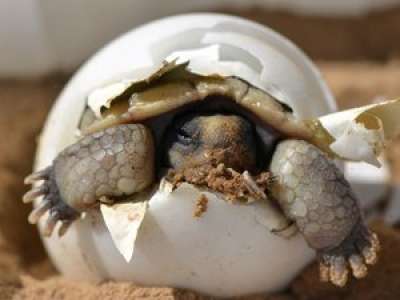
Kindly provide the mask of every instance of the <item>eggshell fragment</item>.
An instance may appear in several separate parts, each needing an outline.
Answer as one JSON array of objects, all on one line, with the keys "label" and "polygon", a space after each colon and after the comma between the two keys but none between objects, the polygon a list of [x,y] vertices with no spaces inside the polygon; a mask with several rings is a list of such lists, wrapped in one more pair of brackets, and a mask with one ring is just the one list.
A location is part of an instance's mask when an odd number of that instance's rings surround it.
[{"label": "eggshell fragment", "polygon": [[102,88],[97,89],[90,93],[88,97],[88,106],[91,107],[93,112],[95,113],[96,117],[101,117],[101,110],[103,107],[108,108],[110,107],[113,98],[118,95],[122,94],[129,86],[133,82],[129,80],[122,80],[122,81],[114,83]]},{"label": "eggshell fragment", "polygon": [[379,167],[380,165],[378,158],[384,148],[385,140],[389,140],[400,133],[400,122],[397,120],[400,115],[400,100],[392,100],[335,113],[324,116],[319,119],[322,125],[332,136],[335,140],[330,146],[332,151],[342,158],[354,161],[363,161]]},{"label": "eggshell fragment", "polygon": [[117,248],[128,263],[134,254],[134,246],[138,232],[146,213],[148,203],[145,201],[143,202],[131,203],[133,202],[115,204],[111,206],[103,204],[101,204],[100,208],[104,221]]}]

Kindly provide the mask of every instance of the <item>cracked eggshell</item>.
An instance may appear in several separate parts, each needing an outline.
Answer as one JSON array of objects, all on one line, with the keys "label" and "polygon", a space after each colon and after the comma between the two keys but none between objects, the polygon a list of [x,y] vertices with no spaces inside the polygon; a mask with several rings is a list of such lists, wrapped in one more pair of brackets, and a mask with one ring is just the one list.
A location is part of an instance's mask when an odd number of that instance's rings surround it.
[{"label": "cracked eggshell", "polygon": [[[228,204],[207,193],[209,200],[208,210],[199,218],[194,218],[193,213],[199,191],[190,185],[185,185],[168,196],[159,190],[151,199],[141,227],[136,238],[135,253],[128,264],[114,245],[99,211],[87,213],[85,218],[74,223],[66,235],[60,239],[56,235],[43,241],[57,268],[67,277],[78,280],[127,280],[148,285],[165,285],[192,289],[215,296],[235,296],[260,292],[271,292],[284,288],[313,257],[313,253],[299,234],[288,240],[273,235],[267,227],[269,207],[259,202],[246,206]],[[85,64],[70,81],[54,105],[41,136],[37,155],[36,170],[48,166],[59,152],[77,139],[77,128],[89,94],[94,89],[119,79],[144,77],[158,67],[165,58],[180,52],[214,46],[218,47],[218,63],[240,62],[248,69],[259,87],[270,91],[277,97],[291,106],[300,118],[317,117],[331,112],[336,108],[333,98],[314,66],[299,49],[286,39],[266,27],[238,18],[213,14],[192,14],[162,19],[131,31],[109,44]],[[239,42],[246,39],[245,45]]]},{"label": "cracked eggshell", "polygon": [[[103,247],[98,256],[115,279],[132,281],[146,285],[183,287],[214,296],[227,297],[280,290],[303,268],[305,263],[313,257],[313,253],[305,244],[301,236],[297,235],[288,240],[270,233],[270,207],[266,203],[258,202],[253,205],[233,205],[222,200],[212,193],[204,192],[189,184],[183,184],[172,193],[166,188],[159,189],[150,200],[147,212],[138,234],[132,259],[128,264],[114,248],[113,242],[108,234],[95,235],[94,240]],[[192,217],[197,200],[202,194],[208,198],[207,207],[200,217]],[[103,224],[99,223],[95,229],[102,231]]]}]

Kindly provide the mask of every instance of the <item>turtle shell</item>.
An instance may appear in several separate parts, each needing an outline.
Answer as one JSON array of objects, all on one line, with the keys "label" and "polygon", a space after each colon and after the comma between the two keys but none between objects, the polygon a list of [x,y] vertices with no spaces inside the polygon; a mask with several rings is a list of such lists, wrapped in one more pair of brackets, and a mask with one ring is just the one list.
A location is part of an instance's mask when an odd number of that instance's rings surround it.
[{"label": "turtle shell", "polygon": [[269,93],[254,86],[239,77],[226,77],[215,74],[206,76],[193,73],[188,68],[188,62],[178,64],[174,61],[165,63],[154,73],[145,79],[137,81],[127,81],[115,83],[93,91],[88,98],[88,105],[90,109],[85,113],[80,126],[83,135],[91,133],[120,124],[137,123],[143,123],[152,127],[158,142],[175,115],[191,111],[212,111],[236,113],[244,116],[257,124],[258,131],[265,129],[272,131],[281,138],[295,138],[309,141],[329,153],[328,147],[332,138],[316,120],[301,120],[296,118],[289,106],[279,101]]}]

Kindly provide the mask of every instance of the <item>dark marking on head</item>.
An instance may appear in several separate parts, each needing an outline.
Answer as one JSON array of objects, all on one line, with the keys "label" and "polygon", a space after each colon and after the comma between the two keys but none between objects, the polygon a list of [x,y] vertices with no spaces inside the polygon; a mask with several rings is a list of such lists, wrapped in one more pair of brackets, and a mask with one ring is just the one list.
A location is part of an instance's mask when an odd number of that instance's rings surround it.
[{"label": "dark marking on head", "polygon": [[250,170],[254,170],[256,166],[257,156],[257,150],[256,131],[252,124],[244,118],[236,115],[216,113],[191,113],[179,117],[174,120],[167,133],[167,162],[168,166],[176,169],[192,167],[209,164],[214,165],[223,164],[238,171]]}]

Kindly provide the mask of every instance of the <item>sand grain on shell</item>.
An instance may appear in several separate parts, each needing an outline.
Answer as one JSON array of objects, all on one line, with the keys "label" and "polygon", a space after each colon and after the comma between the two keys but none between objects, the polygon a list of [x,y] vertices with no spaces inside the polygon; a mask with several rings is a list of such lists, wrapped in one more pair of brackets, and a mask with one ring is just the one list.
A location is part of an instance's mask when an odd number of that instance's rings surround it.
[{"label": "sand grain on shell", "polygon": [[203,194],[201,194],[201,195],[197,201],[196,202],[195,211],[194,209],[193,216],[198,218],[202,216],[207,210],[208,206],[208,198]]}]

